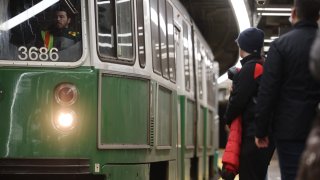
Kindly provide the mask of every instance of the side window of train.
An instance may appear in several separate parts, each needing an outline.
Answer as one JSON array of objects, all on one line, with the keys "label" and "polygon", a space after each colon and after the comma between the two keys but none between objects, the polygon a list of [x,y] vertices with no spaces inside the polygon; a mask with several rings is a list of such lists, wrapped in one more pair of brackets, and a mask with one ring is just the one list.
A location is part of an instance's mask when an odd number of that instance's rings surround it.
[{"label": "side window of train", "polygon": [[82,52],[81,18],[81,4],[78,0],[58,1],[47,1],[44,7],[45,2],[38,0],[1,0],[0,5],[0,59],[25,61],[56,62],[74,62],[80,59]]},{"label": "side window of train", "polygon": [[212,58],[211,59],[209,55],[208,52],[206,56],[208,57],[208,58],[205,64],[206,66],[206,75],[207,93],[207,101],[209,105],[214,106],[215,99],[215,95],[213,90],[214,90],[216,84],[215,79],[215,73],[213,67],[214,69],[214,66]]},{"label": "side window of train", "polygon": [[97,26],[97,39],[98,53],[102,60],[103,61],[109,61],[119,63],[133,64],[134,60],[133,25],[133,18],[132,14],[133,2],[132,0],[125,0],[127,1],[119,0],[112,1],[108,0],[96,0],[97,16],[98,21]]},{"label": "side window of train", "polygon": [[139,63],[141,68],[144,68],[146,64],[145,49],[145,43],[144,26],[144,19],[143,4],[143,0],[137,0],[137,17],[138,41],[138,49]]},{"label": "side window of train", "polygon": [[169,68],[169,76],[171,81],[174,82],[176,81],[176,67],[175,50],[174,32],[173,15],[173,8],[167,1],[167,23],[168,41],[168,50]]},{"label": "side window of train", "polygon": [[190,64],[189,47],[189,28],[185,22],[183,20],[183,48],[184,66],[185,84],[185,89],[188,91],[190,91],[191,82],[190,75]]},{"label": "side window of train", "polygon": [[159,6],[159,24],[158,28],[160,33],[160,44],[159,46],[160,50],[161,66],[162,76],[167,79],[169,78],[168,65],[168,50],[167,43],[168,45],[167,38],[167,32],[166,13],[166,1],[164,0],[158,0]]},{"label": "side window of train", "polygon": [[173,18],[173,9],[170,4],[163,0],[150,0],[151,26],[152,51],[153,67],[154,72],[158,74],[163,76],[164,78],[169,79],[174,83],[176,78],[175,69],[175,62],[174,51],[175,53],[174,44],[174,36],[173,31],[174,33]]},{"label": "side window of train", "polygon": [[202,99],[203,97],[203,69],[204,57],[201,53],[201,49],[200,42],[201,41],[197,40],[197,55],[198,59],[197,57],[198,63],[198,82],[199,98]]},{"label": "side window of train", "polygon": [[150,8],[151,26],[151,30],[152,56],[153,68],[154,72],[161,75],[161,67],[160,54],[160,50],[159,45],[160,43],[158,25],[158,0],[150,0]]}]

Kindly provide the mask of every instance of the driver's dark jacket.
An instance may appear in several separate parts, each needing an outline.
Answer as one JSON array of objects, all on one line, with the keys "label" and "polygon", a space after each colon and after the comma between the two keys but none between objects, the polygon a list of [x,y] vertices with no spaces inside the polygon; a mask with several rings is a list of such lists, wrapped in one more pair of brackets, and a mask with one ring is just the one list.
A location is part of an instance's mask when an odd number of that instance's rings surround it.
[{"label": "driver's dark jacket", "polygon": [[257,93],[259,85],[260,77],[254,77],[256,65],[257,63],[261,64],[262,59],[260,55],[249,55],[244,58],[240,61],[242,65],[241,69],[237,75],[233,79],[233,87],[230,95],[229,100],[224,117],[226,124],[230,125],[233,120],[240,115],[242,115],[242,137],[249,136],[254,136],[255,128],[254,120],[255,106],[256,105],[255,100]]}]

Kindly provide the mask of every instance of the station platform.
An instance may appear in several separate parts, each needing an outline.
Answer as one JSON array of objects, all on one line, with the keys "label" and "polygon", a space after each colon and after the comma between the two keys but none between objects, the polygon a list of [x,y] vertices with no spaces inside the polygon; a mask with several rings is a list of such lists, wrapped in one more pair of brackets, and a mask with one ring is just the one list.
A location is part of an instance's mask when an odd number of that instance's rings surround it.
[{"label": "station platform", "polygon": [[[281,180],[280,170],[277,157],[276,152],[275,152],[269,166],[268,171],[268,179],[266,180]],[[219,152],[218,166],[221,170],[222,166],[222,157],[224,150],[225,149],[220,149]],[[236,176],[235,180],[239,180],[239,178],[240,177]],[[218,180],[223,180],[222,178],[218,178]]]},{"label": "station platform", "polygon": [[276,155],[274,155],[273,158],[270,163],[268,170],[268,179],[266,180],[281,180],[280,170],[277,158],[276,159]]}]

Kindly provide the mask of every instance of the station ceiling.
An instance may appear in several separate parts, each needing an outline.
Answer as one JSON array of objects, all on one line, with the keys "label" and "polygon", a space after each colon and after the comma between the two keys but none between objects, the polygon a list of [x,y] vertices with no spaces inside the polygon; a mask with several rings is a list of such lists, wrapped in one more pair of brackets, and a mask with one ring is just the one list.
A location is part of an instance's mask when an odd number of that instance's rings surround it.
[{"label": "station ceiling", "polygon": [[[192,17],[213,51],[216,61],[219,62],[220,74],[222,74],[237,62],[238,58],[238,48],[235,42],[235,40],[239,32],[237,21],[231,6],[230,0],[180,0]],[[288,31],[291,26],[288,20],[289,16],[284,14],[280,15],[266,15],[269,13],[290,13],[290,11],[274,11],[264,9],[266,8],[291,8],[293,4],[293,0],[245,0],[246,6],[249,12],[249,17],[252,25],[265,31],[265,52],[267,53],[269,43],[271,38],[276,37]]]}]

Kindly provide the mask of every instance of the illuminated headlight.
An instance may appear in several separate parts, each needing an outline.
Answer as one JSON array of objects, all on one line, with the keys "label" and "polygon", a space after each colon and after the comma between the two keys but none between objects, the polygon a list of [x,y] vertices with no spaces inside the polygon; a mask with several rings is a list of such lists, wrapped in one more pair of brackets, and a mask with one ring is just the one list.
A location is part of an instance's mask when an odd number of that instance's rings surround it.
[{"label": "illuminated headlight", "polygon": [[55,98],[58,104],[59,103],[61,105],[68,106],[74,104],[78,97],[78,91],[75,85],[74,85],[70,83],[62,83],[57,86],[55,90]]},{"label": "illuminated headlight", "polygon": [[72,130],[76,125],[77,124],[76,115],[72,110],[63,110],[65,111],[60,111],[54,119],[54,125],[56,128],[57,129],[64,132]]}]

